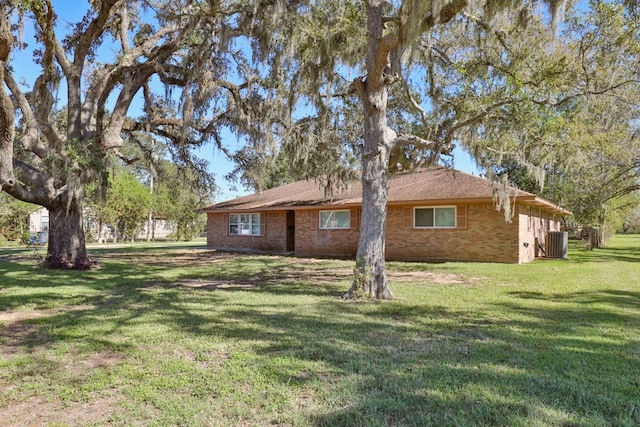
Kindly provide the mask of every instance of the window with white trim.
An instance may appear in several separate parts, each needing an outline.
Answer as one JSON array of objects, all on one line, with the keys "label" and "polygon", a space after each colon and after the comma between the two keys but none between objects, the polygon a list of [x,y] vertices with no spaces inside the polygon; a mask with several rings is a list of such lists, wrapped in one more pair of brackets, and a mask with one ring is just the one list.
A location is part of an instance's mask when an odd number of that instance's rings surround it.
[{"label": "window with white trim", "polygon": [[229,214],[229,235],[261,235],[261,214]]},{"label": "window with white trim", "polygon": [[320,229],[346,229],[350,228],[351,222],[350,214],[351,215],[350,210],[336,210],[334,211],[320,211],[319,217],[320,225]]},{"label": "window with white trim", "polygon": [[445,207],[418,207],[414,208],[414,228],[456,228],[456,206],[447,206]]}]

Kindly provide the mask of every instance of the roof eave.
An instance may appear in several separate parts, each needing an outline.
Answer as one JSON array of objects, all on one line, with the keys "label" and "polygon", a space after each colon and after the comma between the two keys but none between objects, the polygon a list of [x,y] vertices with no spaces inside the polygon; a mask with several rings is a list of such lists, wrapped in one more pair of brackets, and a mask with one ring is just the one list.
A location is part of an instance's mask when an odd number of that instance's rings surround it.
[{"label": "roof eave", "polygon": [[[203,208],[198,211],[202,213],[228,213],[230,212],[239,213],[261,211],[282,211],[291,210],[328,209],[361,207],[361,201],[353,199],[346,199],[327,202],[310,203],[298,205],[287,205],[253,206],[247,207],[237,206],[233,206],[218,208]],[[404,200],[390,201],[387,206],[401,206],[421,204],[430,205],[478,204],[495,203],[494,197],[482,197],[480,198],[433,199],[427,200]],[[528,195],[526,196],[517,196],[516,201],[523,204],[545,209],[555,214],[563,216],[571,215],[571,212],[546,200],[534,195]]]},{"label": "roof eave", "polygon": [[522,202],[523,204],[545,209],[555,214],[563,216],[571,215],[571,212],[549,201],[534,195],[529,196],[522,196],[517,198],[517,200]]}]

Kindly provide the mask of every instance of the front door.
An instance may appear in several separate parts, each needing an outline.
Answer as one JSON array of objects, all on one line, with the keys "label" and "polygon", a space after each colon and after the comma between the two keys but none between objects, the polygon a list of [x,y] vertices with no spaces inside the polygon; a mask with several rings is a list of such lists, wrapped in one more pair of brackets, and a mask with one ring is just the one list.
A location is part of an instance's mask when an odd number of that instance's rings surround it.
[{"label": "front door", "polygon": [[286,252],[295,252],[295,211],[289,210],[286,214]]}]

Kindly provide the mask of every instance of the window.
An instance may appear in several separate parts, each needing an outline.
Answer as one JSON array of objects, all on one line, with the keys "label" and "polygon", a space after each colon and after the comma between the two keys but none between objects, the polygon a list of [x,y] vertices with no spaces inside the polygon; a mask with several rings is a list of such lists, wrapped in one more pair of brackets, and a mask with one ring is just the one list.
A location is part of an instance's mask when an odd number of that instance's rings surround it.
[{"label": "window", "polygon": [[456,207],[435,207],[423,208],[419,207],[414,209],[414,228],[455,228],[456,224]]},{"label": "window", "polygon": [[261,214],[229,214],[229,235],[261,235]]},{"label": "window", "polygon": [[321,211],[319,216],[320,222],[320,229],[346,229],[350,228],[351,219],[349,210],[341,210],[339,211]]},{"label": "window", "polygon": [[531,231],[532,227],[532,223],[531,208],[529,207],[526,208],[527,216],[527,231]]}]

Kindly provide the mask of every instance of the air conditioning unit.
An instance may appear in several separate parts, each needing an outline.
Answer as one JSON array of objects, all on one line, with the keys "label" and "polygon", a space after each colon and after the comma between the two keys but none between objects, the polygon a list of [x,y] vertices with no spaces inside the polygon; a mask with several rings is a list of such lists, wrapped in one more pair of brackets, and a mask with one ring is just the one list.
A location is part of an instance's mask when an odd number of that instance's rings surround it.
[{"label": "air conditioning unit", "polygon": [[568,232],[555,231],[551,231],[546,234],[546,243],[545,245],[546,257],[549,258],[568,259]]}]

